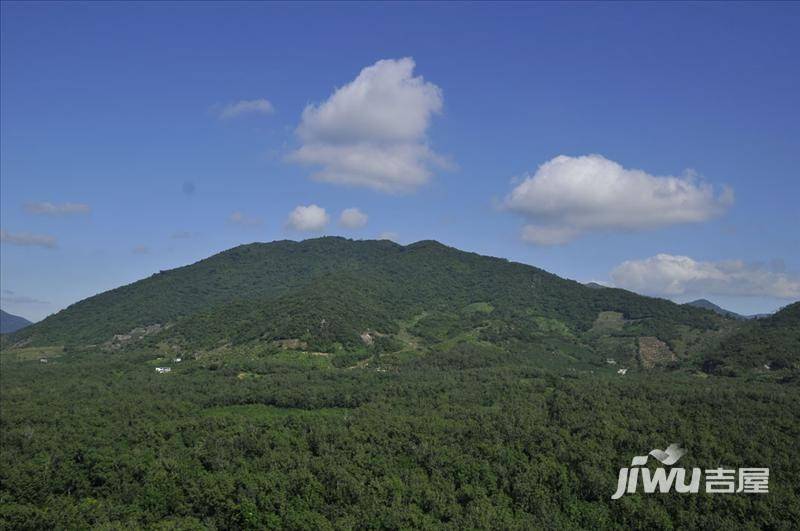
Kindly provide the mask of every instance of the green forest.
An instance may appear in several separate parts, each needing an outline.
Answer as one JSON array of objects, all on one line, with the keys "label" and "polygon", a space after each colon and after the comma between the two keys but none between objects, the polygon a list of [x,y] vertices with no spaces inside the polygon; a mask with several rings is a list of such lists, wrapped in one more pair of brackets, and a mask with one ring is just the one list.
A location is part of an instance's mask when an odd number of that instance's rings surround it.
[{"label": "green forest", "polygon": [[[431,241],[410,245],[325,238],[243,246],[86,300],[21,331],[1,337],[0,372],[0,529],[798,529],[800,510],[800,302],[766,319],[743,321],[617,289],[590,288],[525,265],[459,251]],[[631,457],[678,442],[687,450],[682,467],[770,467],[769,494],[633,494],[612,501],[619,469],[629,465]]]}]

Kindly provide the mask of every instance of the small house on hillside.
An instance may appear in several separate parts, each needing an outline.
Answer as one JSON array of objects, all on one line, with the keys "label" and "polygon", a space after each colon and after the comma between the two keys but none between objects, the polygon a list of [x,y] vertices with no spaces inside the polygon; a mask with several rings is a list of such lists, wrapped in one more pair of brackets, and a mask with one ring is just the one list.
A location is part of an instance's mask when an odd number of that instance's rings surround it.
[{"label": "small house on hillside", "polygon": [[171,372],[171,368],[169,367],[156,367],[155,370],[158,373],[162,374]]},{"label": "small house on hillside", "polygon": [[621,375],[625,375],[628,369],[626,368],[621,368],[616,372]]}]

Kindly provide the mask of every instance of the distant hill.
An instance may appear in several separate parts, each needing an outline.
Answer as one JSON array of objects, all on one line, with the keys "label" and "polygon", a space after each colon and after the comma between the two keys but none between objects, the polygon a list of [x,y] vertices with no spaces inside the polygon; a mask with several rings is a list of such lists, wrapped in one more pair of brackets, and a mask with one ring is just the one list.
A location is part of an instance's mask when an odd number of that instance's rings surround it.
[{"label": "distant hill", "polygon": [[705,362],[705,369],[709,372],[725,372],[730,368],[768,368],[772,370],[794,367],[800,368],[800,302],[796,302],[767,317],[751,320],[745,323],[724,339],[716,350]]},{"label": "distant hill", "polygon": [[589,288],[598,289],[604,289],[608,287],[596,282],[588,282],[584,284],[584,285]]},{"label": "distant hill", "polygon": [[363,350],[366,341],[374,348],[409,351],[463,343],[492,345],[514,355],[559,356],[566,360],[588,360],[605,363],[607,357],[635,362],[640,357],[639,338],[664,360],[699,355],[702,335],[726,325],[724,319],[699,309],[614,288],[594,289],[528,265],[456,250],[431,240],[404,246],[388,241],[354,241],[330,236],[299,242],[287,241],[242,245],[188,266],[162,272],[140,281],[88,298],[10,337],[12,344],[41,345],[100,345],[142,337],[155,344],[168,344],[181,349],[212,349],[220,346],[292,340],[313,350],[327,352]]},{"label": "distant hill", "polygon": [[30,321],[22,317],[11,314],[0,309],[0,333],[5,334],[15,332],[32,324]]},{"label": "distant hill", "polygon": [[774,315],[769,313],[746,315],[739,314],[725,309],[705,299],[699,299],[684,304],[686,305],[713,311],[720,315],[721,315],[735,319],[745,320],[752,319],[760,319]]},{"label": "distant hill", "polygon": [[717,314],[736,319],[748,319],[749,317],[727,310],[705,299],[698,299],[684,304],[686,305],[709,310],[716,312]]}]

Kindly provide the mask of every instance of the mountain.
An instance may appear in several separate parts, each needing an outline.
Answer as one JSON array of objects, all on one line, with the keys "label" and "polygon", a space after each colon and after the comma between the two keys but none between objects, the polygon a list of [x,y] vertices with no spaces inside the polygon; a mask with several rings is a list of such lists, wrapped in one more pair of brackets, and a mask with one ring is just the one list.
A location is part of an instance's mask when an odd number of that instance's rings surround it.
[{"label": "mountain", "polygon": [[245,245],[82,301],[40,322],[0,339],[0,424],[4,433],[0,450],[0,529],[351,529],[622,529],[627,527],[685,529],[796,529],[800,505],[796,473],[770,475],[769,496],[639,496],[613,501],[618,471],[636,456],[678,440],[689,441],[686,467],[741,463],[778,471],[797,470],[796,439],[800,432],[798,343],[800,305],[794,305],[765,320],[743,321],[613,288],[593,289],[530,266],[464,252],[428,240],[405,246],[388,242],[323,239]]},{"label": "mountain", "polygon": [[796,302],[767,317],[751,320],[741,325],[731,334],[724,338],[714,353],[708,356],[704,364],[706,372],[729,373],[737,368],[767,368],[771,370],[787,368],[800,365],[800,302]]},{"label": "mountain", "polygon": [[86,299],[10,337],[12,344],[34,346],[95,344],[116,348],[141,341],[152,347],[207,351],[226,346],[294,343],[319,352],[366,356],[375,350],[423,352],[464,344],[495,348],[512,355],[560,356],[567,360],[604,363],[607,357],[652,366],[700,356],[704,342],[728,321],[702,310],[613,288],[594,289],[531,266],[458,250],[434,241],[422,241],[405,246],[388,241],[354,241],[332,236],[299,242],[287,241],[241,245],[185,267],[161,272],[143,280]]},{"label": "mountain", "polygon": [[745,319],[750,318],[725,309],[705,299],[699,299],[685,303],[685,305],[710,310],[720,315],[736,319]]},{"label": "mountain", "polygon": [[718,314],[734,319],[744,320],[755,319],[760,319],[774,315],[769,313],[765,313],[746,315],[739,314],[725,309],[705,299],[698,299],[684,304],[686,305],[713,311]]},{"label": "mountain", "polygon": [[11,333],[28,326],[33,323],[22,317],[11,314],[0,309],[0,333],[2,334]]},{"label": "mountain", "polygon": [[584,284],[587,287],[595,289],[604,289],[608,287],[596,282],[588,282]]}]

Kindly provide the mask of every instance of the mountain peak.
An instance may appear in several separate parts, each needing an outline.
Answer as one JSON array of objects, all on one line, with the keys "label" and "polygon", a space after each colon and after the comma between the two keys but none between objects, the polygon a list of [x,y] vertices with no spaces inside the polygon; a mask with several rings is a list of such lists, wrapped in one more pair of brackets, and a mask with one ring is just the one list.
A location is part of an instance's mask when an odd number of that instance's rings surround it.
[{"label": "mountain peak", "polygon": [[686,303],[684,305],[709,310],[726,317],[737,319],[746,319],[747,317],[741,315],[723,308],[706,299],[702,298]]},{"label": "mountain peak", "polygon": [[605,289],[609,286],[606,286],[596,282],[591,281],[584,284],[586,287],[594,289]]}]

